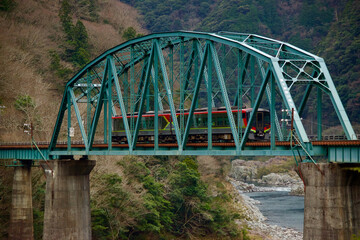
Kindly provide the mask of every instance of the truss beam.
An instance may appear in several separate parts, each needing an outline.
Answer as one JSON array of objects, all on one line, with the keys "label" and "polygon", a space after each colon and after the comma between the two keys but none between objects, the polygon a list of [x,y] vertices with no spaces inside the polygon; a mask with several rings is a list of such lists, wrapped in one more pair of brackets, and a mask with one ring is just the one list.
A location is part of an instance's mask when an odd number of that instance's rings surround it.
[{"label": "truss beam", "polygon": [[[347,138],[352,141],[357,139],[323,59],[287,43],[252,34],[222,32],[218,33],[208,33],[180,31],[174,32],[153,34],[134,39],[108,50],[88,64],[73,77],[66,85],[49,147],[49,156],[62,155],[74,155],[81,152],[86,155],[98,154],[93,142],[106,144],[107,149],[101,151],[106,155],[117,153],[137,154],[147,152],[152,155],[162,154],[162,151],[179,155],[186,155],[190,153],[217,155],[219,150],[215,147],[218,142],[231,142],[231,146],[221,149],[241,155],[250,150],[246,146],[251,131],[255,134],[257,130],[250,130],[257,124],[257,112],[261,109],[268,109],[271,126],[270,147],[255,154],[272,154],[281,150],[276,144],[276,140],[283,140],[287,133],[280,127],[276,105],[280,103],[284,105],[289,113],[294,108],[294,128],[301,143],[305,145],[306,151],[311,152],[313,148],[300,117],[307,105],[311,90],[315,86],[318,90],[317,106],[320,112],[323,92],[328,94]],[[296,89],[301,83],[307,87],[299,106],[294,101]],[[219,135],[216,121],[226,123],[226,137]],[[198,149],[190,146],[189,141],[206,141],[206,147]],[[253,106],[250,115],[243,118],[242,109],[244,105]],[[119,138],[126,146],[123,152],[113,147]],[[76,139],[85,145],[83,149],[76,149],[70,144]],[[171,149],[163,150],[162,144],[168,141],[176,145]],[[61,150],[56,147],[59,141],[67,141],[67,147]],[[155,146],[145,149],[140,147],[147,142]],[[151,118],[153,122],[151,128],[143,124]],[[70,129],[75,129],[77,134],[74,139],[70,134]],[[199,111],[208,112],[207,117],[201,118]],[[171,136],[163,135],[165,130],[170,128]],[[321,139],[322,128],[318,127],[318,139]],[[318,113],[318,124],[322,124],[322,115]],[[194,136],[194,128],[202,133],[198,136]],[[210,112],[222,113],[220,121],[217,115]],[[150,132],[154,132],[151,137],[143,137]],[[265,93],[268,101],[262,100]],[[68,116],[64,121],[66,111]]]}]

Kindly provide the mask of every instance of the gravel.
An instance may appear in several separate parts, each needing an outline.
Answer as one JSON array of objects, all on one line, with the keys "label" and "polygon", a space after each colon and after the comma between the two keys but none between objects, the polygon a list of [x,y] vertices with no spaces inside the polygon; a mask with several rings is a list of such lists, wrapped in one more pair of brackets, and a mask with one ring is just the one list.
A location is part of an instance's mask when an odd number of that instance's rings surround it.
[{"label": "gravel", "polygon": [[247,217],[244,221],[239,221],[239,224],[243,225],[246,224],[250,230],[248,231],[252,234],[259,236],[265,240],[303,240],[303,233],[302,233],[290,228],[286,228],[266,223],[266,217],[264,217],[257,206],[260,202],[249,197],[243,194],[245,192],[260,191],[264,190],[271,191],[269,188],[263,189],[252,184],[249,184],[238,181],[234,181],[233,179],[229,179],[229,180],[237,190],[242,200],[242,204],[244,207],[244,212]]}]

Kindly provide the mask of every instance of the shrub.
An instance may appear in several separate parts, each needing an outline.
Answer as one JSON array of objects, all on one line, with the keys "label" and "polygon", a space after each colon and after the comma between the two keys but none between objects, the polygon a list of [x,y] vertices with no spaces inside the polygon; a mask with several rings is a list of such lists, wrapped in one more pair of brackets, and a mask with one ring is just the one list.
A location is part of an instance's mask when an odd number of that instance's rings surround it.
[{"label": "shrub", "polygon": [[1,0],[0,3],[0,11],[3,11],[8,12],[13,10],[16,6],[16,4],[14,0]]}]

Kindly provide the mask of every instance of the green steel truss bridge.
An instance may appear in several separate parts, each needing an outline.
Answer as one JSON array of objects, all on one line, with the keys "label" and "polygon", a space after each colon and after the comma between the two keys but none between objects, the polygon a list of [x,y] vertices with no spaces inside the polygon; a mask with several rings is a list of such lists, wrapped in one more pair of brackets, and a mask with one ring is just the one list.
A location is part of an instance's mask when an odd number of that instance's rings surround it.
[{"label": "green steel truss bridge", "polygon": [[[66,85],[54,129],[51,141],[47,143],[15,146],[7,144],[0,145],[0,159],[56,159],[78,155],[239,155],[247,156],[264,155],[293,155],[312,160],[312,156],[327,156],[330,162],[360,162],[360,144],[352,127],[325,63],[323,59],[287,43],[256,35],[228,32],[210,33],[182,31],[152,34],[131,40],[108,50],[88,64],[73,77]],[[189,132],[194,123],[193,118],[195,110],[200,108],[211,113],[213,108],[221,108],[225,111],[226,121],[231,132],[231,141],[218,142],[213,140],[212,114],[207,114],[206,141],[189,142]],[[330,101],[344,131],[344,140],[332,141],[324,140],[322,134],[322,104],[325,100]],[[271,132],[269,141],[250,141],[251,124],[256,124],[256,114],[259,108],[270,110]],[[169,113],[173,122],[172,129],[174,142],[165,142],[159,138],[159,124],[158,116],[165,112]],[[143,130],[141,122],[144,115],[150,112],[154,114],[153,143],[139,143],[139,133]],[[314,141],[307,133],[302,115],[307,106],[317,110],[317,134]],[[122,123],[126,137],[126,142],[112,142],[114,128],[112,118],[122,116]],[[242,126],[242,114],[234,115],[232,109],[253,108],[246,127]],[[308,106],[310,98],[315,98],[312,102],[312,106]]]}]

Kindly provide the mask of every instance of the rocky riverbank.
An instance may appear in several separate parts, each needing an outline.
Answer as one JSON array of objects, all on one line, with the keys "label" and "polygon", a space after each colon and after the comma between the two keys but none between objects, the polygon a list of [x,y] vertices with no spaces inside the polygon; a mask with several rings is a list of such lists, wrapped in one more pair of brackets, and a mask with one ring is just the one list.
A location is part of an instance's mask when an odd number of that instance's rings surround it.
[{"label": "rocky riverbank", "polygon": [[257,161],[250,161],[240,160],[240,159],[232,161],[232,166],[229,177],[236,189],[242,192],[267,191],[273,191],[273,188],[284,188],[285,191],[290,191],[290,194],[295,195],[304,195],[303,182],[295,171],[292,163],[286,157],[274,157],[265,162]]},{"label": "rocky riverbank", "polygon": [[271,225],[265,222],[266,218],[262,214],[257,206],[259,202],[241,193],[242,203],[245,208],[245,213],[248,218],[243,222],[239,222],[239,224],[246,224],[250,230],[249,229],[250,234],[256,236],[260,237],[264,240],[303,240],[303,233],[297,231],[293,229],[288,228],[280,227],[276,225]]},{"label": "rocky riverbank", "polygon": [[[232,167],[228,179],[237,191],[244,207],[244,214],[248,217],[243,222],[239,222],[239,224],[245,224],[249,227],[251,235],[258,236],[266,240],[286,240],[290,239],[295,240],[299,240],[303,239],[303,234],[293,229],[281,227],[266,223],[266,217],[264,217],[257,206],[260,202],[250,198],[243,193],[251,192],[276,191],[289,191],[295,195],[303,195],[303,183],[291,166],[291,163],[287,158],[277,157],[276,158],[272,158],[265,162],[257,161],[234,160],[232,163]],[[278,173],[271,173],[271,171],[278,170]]]}]

